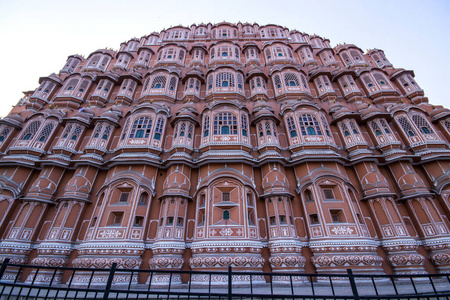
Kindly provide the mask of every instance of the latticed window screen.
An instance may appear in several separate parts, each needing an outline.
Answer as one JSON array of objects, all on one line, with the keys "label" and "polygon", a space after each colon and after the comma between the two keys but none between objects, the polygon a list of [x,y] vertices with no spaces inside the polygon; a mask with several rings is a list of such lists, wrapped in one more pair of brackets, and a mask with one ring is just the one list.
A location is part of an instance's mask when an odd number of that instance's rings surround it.
[{"label": "latticed window screen", "polygon": [[132,126],[130,133],[129,138],[148,138],[151,131],[152,123],[152,119],[149,117],[142,117],[140,118],[135,120]]},{"label": "latticed window screen", "polygon": [[248,126],[247,117],[245,115],[241,115],[241,126],[242,134],[243,136],[247,136],[248,134]]},{"label": "latticed window screen", "polygon": [[213,85],[213,76],[211,73],[208,77],[208,90],[211,89],[212,89]]},{"label": "latticed window screen", "polygon": [[288,73],[284,74],[284,79],[286,86],[300,86],[300,84],[297,75],[293,73]]},{"label": "latticed window screen", "polygon": [[375,136],[379,136],[382,135],[382,132],[377,122],[375,121],[371,121],[370,124],[371,128],[375,135]]},{"label": "latticed window screen", "polygon": [[272,134],[271,126],[270,122],[265,122],[265,132],[267,136],[273,135]]},{"label": "latticed window screen", "polygon": [[263,127],[262,123],[259,123],[258,128],[258,133],[259,137],[263,137],[264,135]]},{"label": "latticed window screen", "polygon": [[218,73],[216,76],[216,87],[234,87],[235,85],[234,73],[225,72],[221,72],[223,73]]},{"label": "latticed window screen", "polygon": [[152,82],[151,89],[164,89],[166,85],[166,82],[167,80],[165,76],[156,76],[153,80]]},{"label": "latticed window screen", "polygon": [[358,52],[359,51],[353,50],[351,50],[350,53],[354,60],[357,61],[362,61],[361,56]]},{"label": "latticed window screen", "polygon": [[296,129],[295,123],[293,118],[292,116],[288,116],[287,119],[288,129],[291,138],[293,137],[297,137],[298,135]]},{"label": "latticed window screen", "polygon": [[78,83],[79,79],[75,78],[71,79],[70,79],[67,84],[65,90],[74,90],[74,89]]},{"label": "latticed window screen", "polygon": [[405,133],[409,136],[415,136],[416,134],[416,133],[412,126],[406,117],[400,117],[399,119],[398,117],[398,122],[402,128]]},{"label": "latticed window screen", "polygon": [[106,127],[103,133],[102,138],[103,140],[107,140],[111,132],[111,128],[113,128],[109,125],[107,126]]},{"label": "latticed window screen", "polygon": [[97,55],[92,56],[89,62],[89,66],[94,66],[98,65],[99,61],[101,57],[101,55],[99,54],[95,54]]},{"label": "latticed window screen", "polygon": [[237,134],[238,132],[238,127],[236,115],[231,113],[220,113],[216,115],[215,115],[214,119],[213,128],[213,133],[216,134]]},{"label": "latticed window screen", "polygon": [[63,133],[63,134],[62,138],[65,139],[67,138],[72,129],[72,124],[68,124],[65,129]]},{"label": "latticed window screen", "polygon": [[413,114],[412,119],[415,124],[423,134],[430,134],[434,133],[434,132],[431,126],[424,117],[423,117],[419,115],[414,115]]},{"label": "latticed window screen", "polygon": [[359,134],[359,131],[357,126],[354,120],[350,120],[350,126],[353,133],[354,134]]},{"label": "latticed window screen", "polygon": [[268,60],[269,59],[272,57],[271,52],[271,51],[269,48],[265,50],[265,54]]},{"label": "latticed window screen", "polygon": [[373,87],[374,85],[372,79],[369,75],[366,75],[362,77],[363,80],[367,87]]},{"label": "latticed window screen", "polygon": [[186,124],[187,123],[183,122],[180,124],[180,128],[179,133],[180,137],[184,137],[185,135],[186,128]]},{"label": "latticed window screen", "polygon": [[174,91],[176,89],[177,79],[175,77],[171,77],[169,85],[169,89],[170,91]]},{"label": "latticed window screen", "polygon": [[282,87],[281,82],[280,76],[279,75],[275,75],[274,78],[275,87],[278,88],[278,89]]},{"label": "latticed window screen", "polygon": [[210,122],[209,115],[206,115],[204,119],[203,128],[203,132],[204,132],[203,136],[205,137],[209,136],[209,130]]},{"label": "latticed window screen", "polygon": [[243,76],[241,74],[237,74],[237,85],[239,89],[242,89],[243,87]]},{"label": "latticed window screen", "polygon": [[4,125],[1,127],[0,128],[0,142],[3,142],[8,136],[11,131],[11,127]]},{"label": "latticed window screen", "polygon": [[322,125],[324,129],[327,136],[330,137],[331,137],[330,131],[331,132],[327,121],[325,117],[326,116],[321,115],[321,119]]},{"label": "latticed window screen", "polygon": [[302,135],[322,135],[322,131],[321,131],[319,123],[317,119],[314,115],[308,114],[301,114],[299,118],[299,125]]},{"label": "latticed window screen", "polygon": [[342,53],[342,58],[346,64],[347,65],[351,63],[351,61],[347,53],[343,52],[345,53]]},{"label": "latticed window screen", "polygon": [[382,74],[378,73],[374,73],[373,75],[375,79],[378,83],[380,86],[387,85],[387,82],[385,78]]},{"label": "latticed window screen", "polygon": [[188,129],[188,133],[187,137],[190,139],[192,138],[193,134],[193,124],[190,124]]},{"label": "latticed window screen", "polygon": [[347,126],[344,122],[342,123],[341,124],[341,129],[344,135],[344,136],[348,136],[350,135],[350,131],[349,131]]},{"label": "latticed window screen", "polygon": [[443,123],[443,124],[449,133],[450,131],[450,118],[447,118]]},{"label": "latticed window screen", "polygon": [[162,117],[159,117],[157,120],[156,124],[155,129],[154,139],[159,140],[161,139],[161,137],[164,125],[164,121]]},{"label": "latticed window screen", "polygon": [[181,49],[179,51],[179,60],[182,61],[183,61],[185,53],[185,51]]},{"label": "latticed window screen", "polygon": [[390,128],[385,119],[380,119],[380,124],[383,129],[385,133],[389,134],[391,133]]},{"label": "latticed window screen", "polygon": [[78,91],[83,93],[86,92],[88,85],[89,87],[90,81],[86,79],[84,79],[81,83],[78,89]]},{"label": "latticed window screen", "polygon": [[304,89],[308,89],[308,87],[306,79],[304,75],[302,74],[300,74],[300,76],[302,83]]},{"label": "latticed window screen", "polygon": [[49,124],[46,124],[42,131],[41,130],[40,134],[38,138],[38,141],[43,142],[45,142],[48,138],[52,132],[54,127],[55,127],[55,124],[51,123],[47,123]]},{"label": "latticed window screen", "polygon": [[21,138],[21,140],[28,140],[32,139],[35,134],[36,134],[41,124],[41,121],[33,121],[26,129],[23,134]]},{"label": "latticed window screen", "polygon": [[71,135],[71,140],[77,140],[80,135],[82,131],[82,127],[81,126],[77,126],[74,130],[72,136]]}]

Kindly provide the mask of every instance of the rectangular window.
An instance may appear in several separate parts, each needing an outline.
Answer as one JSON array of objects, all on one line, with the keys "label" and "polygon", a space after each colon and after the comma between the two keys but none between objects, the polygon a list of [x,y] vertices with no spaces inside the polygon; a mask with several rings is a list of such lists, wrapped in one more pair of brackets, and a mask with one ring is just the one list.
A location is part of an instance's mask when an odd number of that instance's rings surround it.
[{"label": "rectangular window", "polygon": [[177,226],[183,226],[183,222],[184,224],[183,220],[184,222],[183,218],[178,217],[177,222]]},{"label": "rectangular window", "polygon": [[319,224],[319,219],[317,214],[311,214],[310,216],[309,214],[311,224]]},{"label": "rectangular window", "polygon": [[339,223],[344,222],[344,220],[342,210],[330,210],[331,218],[333,223]]},{"label": "rectangular window", "polygon": [[116,226],[120,226],[122,221],[123,216],[123,212],[112,212],[111,215],[110,221],[110,225]]},{"label": "rectangular window", "polygon": [[230,193],[222,193],[222,201],[227,202],[231,201],[230,200]]},{"label": "rectangular window", "polygon": [[120,195],[119,202],[128,202],[129,194],[129,192],[122,192]]},{"label": "rectangular window", "polygon": [[335,199],[333,192],[333,190],[331,189],[325,189],[323,190],[324,192],[325,199]]},{"label": "rectangular window", "polygon": [[140,216],[136,216],[135,219],[134,226],[143,226],[143,223],[144,217]]},{"label": "rectangular window", "polygon": [[174,220],[174,218],[173,217],[169,217],[168,216],[166,225],[172,225]]},{"label": "rectangular window", "polygon": [[279,216],[280,224],[286,224],[286,217],[282,215]]},{"label": "rectangular window", "polygon": [[276,220],[274,216],[272,217],[270,217],[270,225],[276,225]]}]

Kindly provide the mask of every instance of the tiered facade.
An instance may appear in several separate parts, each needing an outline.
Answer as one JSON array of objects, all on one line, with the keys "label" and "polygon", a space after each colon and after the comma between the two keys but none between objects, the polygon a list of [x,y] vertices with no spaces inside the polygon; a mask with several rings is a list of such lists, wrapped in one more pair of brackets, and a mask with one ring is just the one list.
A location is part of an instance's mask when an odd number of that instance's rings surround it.
[{"label": "tiered facade", "polygon": [[[185,27],[178,26],[120,44],[120,50],[100,49],[86,57],[71,55],[59,73],[39,78],[40,87],[26,95],[0,123],[0,257],[22,264],[105,268],[117,261],[120,268],[149,268],[179,270],[224,270],[230,265],[236,270],[340,273],[351,267],[355,272],[395,274],[449,272],[450,268],[450,149],[450,110],[429,104],[412,71],[393,67],[382,50],[374,49],[365,53],[352,43],[330,47],[329,40],[274,25],[220,23]],[[91,278],[80,271],[72,281],[85,284]],[[37,281],[47,281],[51,275],[42,272]],[[128,281],[127,276],[119,273],[115,282]],[[202,282],[210,278],[197,275],[192,280]],[[162,275],[155,279],[163,284],[169,277]],[[97,274],[93,282],[102,282],[107,279]],[[213,281],[225,280],[218,275]]]}]

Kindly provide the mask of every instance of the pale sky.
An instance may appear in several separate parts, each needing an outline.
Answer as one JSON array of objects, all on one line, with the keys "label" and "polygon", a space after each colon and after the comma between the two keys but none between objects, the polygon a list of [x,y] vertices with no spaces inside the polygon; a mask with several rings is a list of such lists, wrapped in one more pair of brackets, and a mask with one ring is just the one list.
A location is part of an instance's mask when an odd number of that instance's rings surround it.
[{"label": "pale sky", "polygon": [[394,67],[414,70],[417,83],[423,88],[431,103],[450,108],[450,97],[446,93],[449,82],[450,59],[449,55],[450,1],[393,1],[379,0],[373,1],[361,0],[357,1],[343,0],[336,1],[262,0],[191,1],[113,0],[79,0],[75,1],[51,0],[0,0],[0,59],[0,89],[1,93],[0,116],[4,117],[23,95],[22,91],[34,90],[38,85],[39,77],[59,72],[70,54],[80,54],[86,57],[95,50],[107,47],[117,50],[122,42],[176,25],[189,26],[194,23],[241,22],[256,22],[261,25],[272,23],[330,39],[332,47],[343,42],[355,44],[363,50],[374,48],[382,49]]}]

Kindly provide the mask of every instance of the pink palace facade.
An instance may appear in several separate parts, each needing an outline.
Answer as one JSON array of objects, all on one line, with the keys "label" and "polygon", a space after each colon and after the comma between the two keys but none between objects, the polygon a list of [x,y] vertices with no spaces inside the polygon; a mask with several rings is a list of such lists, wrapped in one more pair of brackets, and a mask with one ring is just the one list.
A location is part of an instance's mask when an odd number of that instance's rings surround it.
[{"label": "pink palace facade", "polygon": [[[394,67],[381,49],[364,52],[354,44],[342,44],[331,48],[329,40],[276,25],[222,23],[178,26],[122,43],[119,50],[99,49],[86,57],[71,55],[58,73],[39,78],[39,87],[25,96],[0,123],[0,259],[10,258],[13,263],[26,264],[104,268],[116,261],[120,268],[149,268],[179,270],[225,270],[231,265],[235,270],[340,273],[350,268],[359,273],[397,274],[450,272],[450,150],[450,110],[429,104],[412,71]],[[80,272],[73,280],[77,283],[86,283],[90,277]],[[106,281],[106,276],[95,275],[94,282]],[[117,283],[128,280],[124,275],[113,278]],[[201,283],[207,277],[197,276],[192,279]],[[43,272],[37,281],[50,280]],[[162,284],[168,278],[162,275],[157,278]],[[15,273],[6,274],[13,280]]]}]

